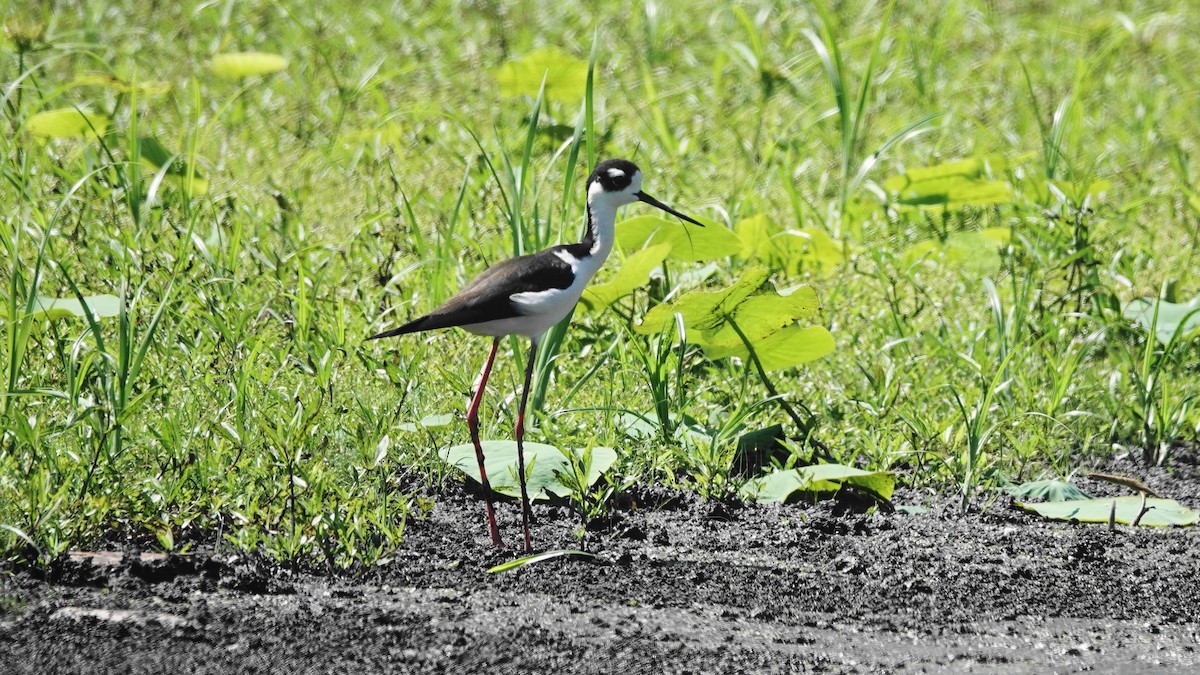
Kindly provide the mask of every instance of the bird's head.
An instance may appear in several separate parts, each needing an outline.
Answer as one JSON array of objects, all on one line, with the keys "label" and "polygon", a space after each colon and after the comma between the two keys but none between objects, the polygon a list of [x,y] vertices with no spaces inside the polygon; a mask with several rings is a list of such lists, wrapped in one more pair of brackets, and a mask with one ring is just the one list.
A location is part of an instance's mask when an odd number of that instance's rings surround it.
[{"label": "bird's head", "polygon": [[617,207],[640,201],[653,206],[693,224],[703,226],[703,224],[690,217],[678,212],[642,191],[643,172],[632,162],[621,159],[611,159],[600,162],[590,176],[587,185],[587,197],[589,205],[594,207],[603,203],[614,211]]}]

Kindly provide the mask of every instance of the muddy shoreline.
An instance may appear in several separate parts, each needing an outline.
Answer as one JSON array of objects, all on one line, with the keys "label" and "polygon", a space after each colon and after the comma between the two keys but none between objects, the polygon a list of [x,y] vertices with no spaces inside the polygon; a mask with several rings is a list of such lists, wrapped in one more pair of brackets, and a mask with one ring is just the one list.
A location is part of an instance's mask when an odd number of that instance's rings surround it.
[{"label": "muddy shoreline", "polygon": [[[894,502],[929,506],[923,514],[868,512],[838,501],[765,507],[704,503],[684,493],[638,488],[606,526],[588,534],[595,561],[560,558],[496,576],[485,571],[516,554],[489,548],[479,501],[452,486],[439,495],[427,518],[409,524],[405,544],[389,561],[351,574],[291,568],[255,557],[204,553],[170,557],[130,550],[102,555],[78,554],[46,570],[10,570],[0,577],[0,672],[360,672],[531,672],[535,671],[704,673],[709,672],[1200,672],[1200,585],[1197,573],[1200,530],[1117,527],[1042,522],[1000,498],[984,510],[961,513],[949,499],[902,489]],[[541,548],[577,548],[576,517],[565,507],[537,506],[537,542]],[[1196,509],[1199,481],[1195,464],[1141,473],[1153,488]],[[514,503],[499,508],[505,535],[515,543],[520,524]]]}]

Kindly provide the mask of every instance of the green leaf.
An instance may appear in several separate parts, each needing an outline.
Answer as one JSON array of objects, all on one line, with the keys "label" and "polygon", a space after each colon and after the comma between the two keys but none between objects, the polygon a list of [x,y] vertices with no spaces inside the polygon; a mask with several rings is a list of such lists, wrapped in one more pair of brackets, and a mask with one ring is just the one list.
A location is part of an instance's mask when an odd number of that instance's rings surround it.
[{"label": "green leaf", "polygon": [[645,215],[623,221],[616,226],[616,243],[624,252],[662,244],[670,244],[669,259],[692,262],[721,259],[738,254],[743,249],[743,243],[735,232],[711,220],[697,218],[707,226],[700,227],[652,215]]},{"label": "green leaf", "polygon": [[288,65],[288,60],[279,54],[260,52],[239,52],[213,55],[208,64],[213,73],[221,77],[238,78],[269,74],[284,70]]},{"label": "green leaf", "polygon": [[793,275],[803,268],[823,274],[838,268],[845,261],[846,243],[833,239],[827,232],[814,228],[784,229],[760,213],[735,224],[733,230],[743,244],[738,255],[745,260],[759,262],[775,269],[782,269]]},{"label": "green leaf", "polygon": [[946,241],[928,240],[914,245],[904,252],[902,259],[905,264],[910,265],[918,261],[935,262],[963,268],[965,271],[978,272],[992,268],[999,264],[999,249],[1007,245],[1011,239],[1011,229],[1004,227],[954,233],[948,237]]},{"label": "green leaf", "polygon": [[[1093,523],[1108,523],[1116,502],[1115,523],[1130,524],[1137,518],[1142,506],[1142,498],[1138,496],[1124,496],[1115,498],[1083,499],[1064,501],[1033,503],[1017,502],[1018,506],[1049,519]],[[1170,499],[1149,498],[1144,502],[1148,509],[1139,522],[1142,526],[1186,526],[1195,524],[1200,516],[1194,511]]]},{"label": "green leaf", "polygon": [[1012,202],[1012,190],[1007,182],[992,179],[993,174],[1006,170],[1010,164],[1006,158],[1000,155],[983,156],[911,169],[900,175],[889,177],[884,184],[886,189],[900,205],[926,208],[935,207],[940,210]]},{"label": "green leaf", "polygon": [[750,268],[740,280],[726,289],[715,291],[699,291],[686,294],[673,303],[661,304],[651,309],[644,317],[642,323],[634,327],[635,332],[643,334],[654,334],[662,331],[672,321],[676,312],[682,315],[686,327],[690,330],[715,330],[733,314],[739,304],[766,284],[770,274],[763,268]]},{"label": "green leaf", "polygon": [[84,112],[71,108],[64,108],[37,113],[27,120],[25,128],[32,136],[43,138],[96,137],[105,133],[109,122],[108,116],[96,113]]},{"label": "green leaf", "polygon": [[895,475],[886,471],[871,472],[839,464],[821,464],[784,471],[777,471],[747,482],[740,491],[743,498],[763,503],[783,503],[796,492],[821,493],[837,492],[845,485],[856,487],[883,500],[889,500],[894,492]]},{"label": "green leaf", "polygon": [[1011,164],[1003,155],[992,154],[984,156],[947,162],[927,167],[912,168],[902,174],[885,179],[885,187],[888,192],[894,193],[926,183],[948,180],[974,180],[990,178],[994,174],[1007,170]]},{"label": "green leaf", "polygon": [[[760,363],[765,371],[769,372],[790,368],[822,358],[832,352],[836,346],[834,339],[824,326],[803,326],[793,325],[784,328],[760,340],[751,341]],[[704,347],[705,355],[712,360],[733,356],[747,358],[749,353],[743,343],[736,346],[724,347]]]},{"label": "green leaf", "polygon": [[1001,489],[1017,499],[1039,499],[1053,501],[1059,501],[1085,499],[1092,498],[1073,484],[1068,482],[1053,480],[1041,480],[1024,483],[1020,485],[1008,485]]},{"label": "green leaf", "polygon": [[[86,317],[83,305],[77,298],[54,298],[38,297],[34,318],[42,318],[53,321],[65,318],[78,317]],[[117,316],[120,311],[120,298],[107,294],[88,296],[83,298],[92,314],[96,318]]]},{"label": "green leaf", "polygon": [[689,340],[706,348],[742,347],[744,343],[729,319],[736,323],[737,327],[753,344],[797,320],[815,315],[821,307],[815,290],[809,286],[800,286],[787,295],[767,293],[750,297],[737,306],[732,316],[713,329],[689,336]]},{"label": "green leaf", "polygon": [[[1124,310],[1124,316],[1134,321],[1144,330],[1148,332],[1153,328],[1156,336],[1161,344],[1169,344],[1176,331],[1180,330],[1180,340],[1188,340],[1200,335],[1200,295],[1185,303],[1176,303],[1145,298],[1139,298],[1129,301]],[[1154,312],[1156,303],[1158,308],[1157,324]]]},{"label": "green leaf", "polygon": [[653,271],[660,266],[667,256],[671,248],[671,244],[660,244],[636,252],[628,257],[621,266],[618,272],[607,283],[591,286],[585,289],[581,300],[590,309],[597,309],[605,307],[648,282]]},{"label": "green leaf", "polygon": [[579,550],[553,550],[527,556],[503,563],[488,569],[487,572],[495,574],[507,572],[527,565],[561,557],[588,559],[598,559],[595,554]]},{"label": "green leaf", "polygon": [[[524,453],[527,475],[527,489],[532,500],[549,500],[551,496],[566,497],[571,494],[571,490],[558,481],[556,473],[570,473],[570,462],[557,447],[538,443],[524,443]],[[485,458],[485,468],[493,491],[512,497],[520,497],[520,491],[517,476],[517,444],[513,441],[488,440],[481,443]],[[479,472],[474,446],[470,443],[453,446],[439,453],[444,460],[473,480],[479,481]],[[587,484],[592,485],[605,473],[611,469],[617,458],[617,453],[611,448],[599,446],[592,448],[592,459]]]},{"label": "green leaf", "polygon": [[157,172],[167,166],[163,179],[183,190],[190,196],[201,196],[207,194],[209,185],[199,172],[193,169],[189,172],[189,166],[183,157],[166,149],[155,137],[146,136],[139,138],[139,154],[144,164]]},{"label": "green leaf", "polygon": [[587,62],[569,55],[556,47],[549,46],[537,49],[518,59],[508,61],[499,68],[495,75],[502,96],[537,96],[545,79],[544,97],[565,104],[574,104],[582,99],[586,91],[588,70]]}]

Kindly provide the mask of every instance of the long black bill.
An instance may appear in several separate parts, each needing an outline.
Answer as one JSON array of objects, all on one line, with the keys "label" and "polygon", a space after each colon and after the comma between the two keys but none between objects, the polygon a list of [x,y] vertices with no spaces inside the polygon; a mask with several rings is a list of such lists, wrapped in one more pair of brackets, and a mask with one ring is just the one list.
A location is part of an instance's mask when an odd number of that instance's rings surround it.
[{"label": "long black bill", "polygon": [[644,192],[638,192],[635,196],[642,202],[646,203],[662,210],[681,219],[699,226],[703,227],[704,225],[698,221],[675,210]]}]

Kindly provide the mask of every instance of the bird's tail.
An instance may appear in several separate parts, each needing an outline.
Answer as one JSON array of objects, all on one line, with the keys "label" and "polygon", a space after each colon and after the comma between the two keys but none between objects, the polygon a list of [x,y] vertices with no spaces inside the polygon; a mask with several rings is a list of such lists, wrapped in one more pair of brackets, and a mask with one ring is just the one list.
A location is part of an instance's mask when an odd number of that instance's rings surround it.
[{"label": "bird's tail", "polygon": [[429,316],[423,316],[399,327],[370,336],[366,340],[374,340],[421,331],[426,329],[425,324]]}]

